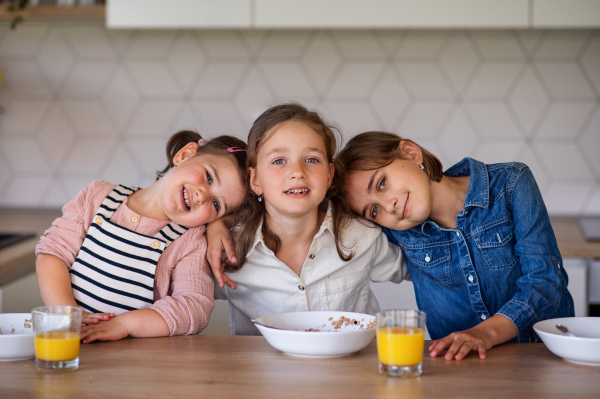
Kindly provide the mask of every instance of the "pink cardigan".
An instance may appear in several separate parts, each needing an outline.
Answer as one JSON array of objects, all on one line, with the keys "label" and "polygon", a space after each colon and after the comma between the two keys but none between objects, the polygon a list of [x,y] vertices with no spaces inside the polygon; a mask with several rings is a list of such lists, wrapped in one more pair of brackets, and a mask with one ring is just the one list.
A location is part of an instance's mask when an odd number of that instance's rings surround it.
[{"label": "pink cardigan", "polygon": [[[189,230],[167,247],[159,259],[156,271],[154,285],[154,303],[151,308],[158,312],[166,321],[170,331],[170,335],[197,334],[207,326],[210,315],[214,308],[214,287],[210,270],[205,258],[207,246],[204,234],[206,226],[200,226]],[[45,232],[36,248],[36,256],[41,253],[53,255],[63,260],[69,269],[74,262],[96,212],[102,202],[115,185],[104,181],[96,181],[83,188],[74,199],[63,207],[63,216],[55,220],[50,228]],[[110,220],[121,226],[144,235],[153,236],[171,221],[157,220],[141,216],[129,209],[126,199]],[[134,216],[138,218],[137,224],[131,220]]]}]

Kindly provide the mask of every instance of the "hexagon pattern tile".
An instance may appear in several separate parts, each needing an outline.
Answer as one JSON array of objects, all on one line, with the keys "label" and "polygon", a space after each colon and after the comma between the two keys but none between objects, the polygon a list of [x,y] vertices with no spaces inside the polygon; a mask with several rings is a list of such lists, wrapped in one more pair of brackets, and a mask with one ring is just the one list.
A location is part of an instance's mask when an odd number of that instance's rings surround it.
[{"label": "hexagon pattern tile", "polygon": [[268,107],[283,101],[296,100],[318,109],[342,129],[344,143],[351,136],[365,130],[388,130],[411,138],[438,155],[446,167],[468,155],[486,162],[518,161],[530,164],[550,211],[554,215],[600,215],[600,30],[591,30],[253,30],[108,30],[100,23],[26,22],[14,32],[0,26],[0,68],[4,76],[0,91],[0,206],[59,208],[88,183],[99,178],[142,187],[152,183],[156,171],[166,165],[164,146],[170,134],[179,129],[196,129],[206,137],[228,134],[245,139],[252,120]]}]

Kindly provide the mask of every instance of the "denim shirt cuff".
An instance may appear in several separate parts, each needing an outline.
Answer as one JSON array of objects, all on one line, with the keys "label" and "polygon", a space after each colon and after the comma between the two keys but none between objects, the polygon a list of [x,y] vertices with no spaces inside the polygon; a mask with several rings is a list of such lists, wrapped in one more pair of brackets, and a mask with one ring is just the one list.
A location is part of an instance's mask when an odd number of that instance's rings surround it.
[{"label": "denim shirt cuff", "polygon": [[535,313],[526,303],[513,299],[504,305],[497,313],[508,318],[516,327],[518,334],[518,342],[536,342],[537,338],[533,331],[532,327],[535,320]]}]

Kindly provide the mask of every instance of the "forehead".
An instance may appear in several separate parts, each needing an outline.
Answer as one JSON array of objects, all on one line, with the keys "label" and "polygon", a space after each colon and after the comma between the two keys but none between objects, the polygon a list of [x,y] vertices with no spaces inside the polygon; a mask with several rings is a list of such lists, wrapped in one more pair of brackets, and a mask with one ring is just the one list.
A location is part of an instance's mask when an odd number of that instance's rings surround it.
[{"label": "forehead", "polygon": [[373,191],[369,194],[367,190],[371,177],[376,173],[376,170],[371,170],[367,171],[356,171],[349,174],[346,181],[346,186],[347,199],[353,211],[354,211],[360,214],[365,205],[368,204],[371,199]]},{"label": "forehead", "polygon": [[266,138],[263,142],[260,150],[277,147],[281,147],[286,149],[299,148],[298,143],[301,143],[300,148],[307,147],[312,147],[321,149],[324,153],[326,152],[325,143],[322,136],[306,123],[301,121],[288,121],[279,124],[266,133]]}]

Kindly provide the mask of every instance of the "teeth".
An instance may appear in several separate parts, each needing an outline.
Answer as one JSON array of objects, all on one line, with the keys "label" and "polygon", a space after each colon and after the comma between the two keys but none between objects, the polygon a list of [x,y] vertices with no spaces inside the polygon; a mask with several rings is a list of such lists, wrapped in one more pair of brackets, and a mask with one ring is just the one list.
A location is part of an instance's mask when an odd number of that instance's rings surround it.
[{"label": "teeth", "polygon": [[307,189],[290,189],[292,190],[287,190],[286,193],[298,194],[303,193],[307,193],[311,190]]},{"label": "teeth", "polygon": [[191,208],[187,193],[187,191],[184,187],[183,191],[184,201],[188,209],[192,209]]}]

